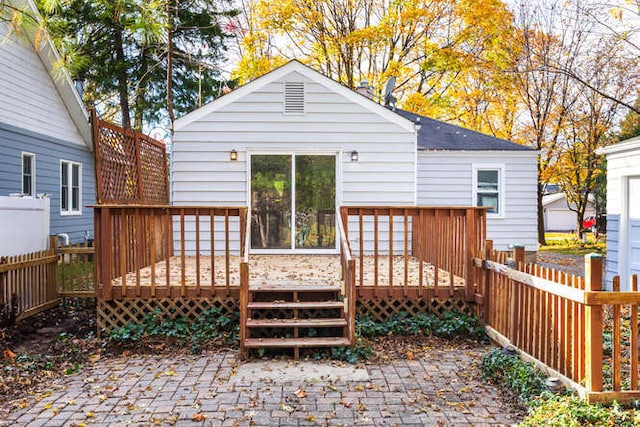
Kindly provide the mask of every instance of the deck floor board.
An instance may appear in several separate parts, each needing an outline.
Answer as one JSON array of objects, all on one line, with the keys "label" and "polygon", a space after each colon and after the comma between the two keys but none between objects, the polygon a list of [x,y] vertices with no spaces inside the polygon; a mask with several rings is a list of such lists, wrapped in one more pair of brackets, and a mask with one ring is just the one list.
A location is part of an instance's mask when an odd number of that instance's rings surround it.
[{"label": "deck floor board", "polygon": [[[340,256],[336,255],[252,255],[249,262],[250,284],[270,286],[280,284],[295,284],[304,283],[315,286],[322,285],[341,286]],[[393,256],[393,288],[405,287],[404,257],[400,256]],[[226,261],[224,256],[215,256],[214,261],[215,270],[214,279],[214,287],[226,287]],[[185,286],[194,288],[197,284],[196,256],[185,256]],[[200,286],[204,288],[212,286],[211,261],[210,256],[200,256]],[[241,256],[229,256],[229,287],[239,288]],[[169,283],[173,286],[180,286],[182,275],[181,257],[173,256],[169,263]],[[419,287],[419,260],[411,256],[408,260],[407,287]],[[378,261],[378,283],[382,288],[389,285],[389,256],[379,256]],[[375,257],[366,255],[363,260],[364,271],[363,286],[373,286]],[[153,267],[156,287],[166,287],[167,265],[165,259],[156,263]],[[423,287],[434,287],[434,268],[431,264],[423,263]],[[140,286],[151,286],[152,266],[147,266],[139,270]],[[451,278],[448,272],[439,270],[438,287],[449,287]],[[125,278],[127,286],[137,285],[135,272],[129,272]],[[464,286],[464,280],[459,277],[453,277],[455,287]],[[356,281],[359,285],[360,264],[356,259]],[[122,277],[112,280],[112,286],[122,286]]]}]

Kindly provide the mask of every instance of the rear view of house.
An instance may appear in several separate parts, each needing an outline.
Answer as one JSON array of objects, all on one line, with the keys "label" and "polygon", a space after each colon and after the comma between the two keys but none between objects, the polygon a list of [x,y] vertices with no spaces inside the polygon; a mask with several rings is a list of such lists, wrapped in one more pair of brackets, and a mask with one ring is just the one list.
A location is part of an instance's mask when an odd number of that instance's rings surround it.
[{"label": "rear view of house", "polygon": [[0,137],[0,196],[29,197],[48,197],[50,201],[50,234],[62,234],[73,242],[82,241],[85,237],[93,234],[93,214],[86,206],[94,203],[94,166],[90,128],[86,111],[72,81],[67,74],[53,68],[59,58],[54,48],[48,41],[42,40],[36,45],[33,37],[24,30],[17,36],[13,34],[9,36],[9,25],[0,21]]},{"label": "rear view of house", "polygon": [[[523,244],[529,252],[537,250],[536,231],[536,152],[516,144],[396,109],[388,108],[336,82],[296,61],[286,64],[176,121],[172,157],[172,203],[178,205],[247,206],[251,213],[251,252],[256,253],[337,253],[336,206],[487,206],[487,234],[497,249],[506,250],[511,243]],[[359,236],[352,236],[355,245]],[[388,240],[378,244],[388,246]]]}]

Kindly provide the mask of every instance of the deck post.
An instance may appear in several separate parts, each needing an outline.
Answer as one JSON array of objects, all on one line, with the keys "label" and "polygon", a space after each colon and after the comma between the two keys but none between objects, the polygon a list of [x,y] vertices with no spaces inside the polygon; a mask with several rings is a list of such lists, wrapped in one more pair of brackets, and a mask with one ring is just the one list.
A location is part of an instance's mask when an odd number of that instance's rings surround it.
[{"label": "deck post", "polygon": [[241,359],[247,359],[247,352],[245,346],[245,341],[247,337],[247,325],[249,285],[249,267],[247,262],[241,262],[240,267],[240,281],[239,300],[240,322],[240,355]]},{"label": "deck post", "polygon": [[113,300],[112,289],[112,255],[111,248],[113,247],[111,227],[111,212],[110,208],[104,207],[96,207],[95,211],[97,215],[95,223],[98,232],[95,235],[97,243],[94,263],[99,266],[100,281],[99,285],[103,291],[97,295],[104,301]]},{"label": "deck post", "polygon": [[[491,307],[491,270],[487,268],[484,268],[484,293],[483,297],[484,311],[484,323],[491,325],[490,319]],[[490,260],[493,252],[493,240],[486,240],[484,248],[484,260]]]},{"label": "deck post", "polygon": [[[521,300],[520,285],[514,280],[510,280],[509,283],[511,299],[511,303],[509,319],[510,338],[513,344],[519,347],[522,345],[520,334],[522,321],[520,316]],[[513,257],[516,264],[512,267],[516,270],[520,270],[523,268],[524,260],[524,246],[519,244],[513,244]]]},{"label": "deck post", "polygon": [[355,277],[355,273],[356,269],[355,264],[355,259],[350,259],[348,262],[348,271],[350,272],[347,276],[348,295],[349,313],[348,312],[349,320],[349,340],[352,347],[356,344],[355,330],[356,316],[356,297],[355,286],[356,282]]},{"label": "deck post", "polygon": [[472,208],[467,208],[465,214],[465,232],[466,230],[465,243],[465,264],[464,268],[465,274],[465,295],[466,301],[475,301],[475,287],[473,271],[473,257],[475,254],[477,242],[476,235],[476,224],[475,217],[477,210]]},{"label": "deck post", "polygon": [[[600,392],[603,388],[602,361],[603,342],[602,341],[602,306],[598,305],[592,305],[586,304],[585,309],[585,365],[586,387],[588,392]],[[602,291],[602,256],[598,254],[593,253],[585,255],[585,283],[586,291]]]}]

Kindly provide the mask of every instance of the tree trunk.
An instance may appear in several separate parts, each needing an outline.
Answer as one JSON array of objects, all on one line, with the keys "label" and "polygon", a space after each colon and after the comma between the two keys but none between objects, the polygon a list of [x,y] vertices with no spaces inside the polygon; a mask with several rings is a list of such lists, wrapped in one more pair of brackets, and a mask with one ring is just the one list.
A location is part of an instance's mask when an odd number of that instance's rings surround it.
[{"label": "tree trunk", "polygon": [[134,129],[141,131],[143,127],[144,109],[144,100],[146,92],[146,74],[148,70],[148,64],[147,49],[142,47],[141,56],[141,62],[139,76],[136,91],[136,95],[134,117]]},{"label": "tree trunk", "polygon": [[124,52],[122,30],[121,28],[117,28],[114,35],[115,39],[114,41],[117,65],[118,92],[122,119],[122,127],[126,129],[131,129],[130,118],[130,108],[128,98],[127,75],[126,62]]},{"label": "tree trunk", "polygon": [[543,186],[538,182],[537,191],[537,221],[538,243],[541,245],[546,245],[545,231],[544,224],[544,214],[542,201],[543,195]]},{"label": "tree trunk", "polygon": [[167,39],[167,74],[166,78],[167,106],[170,122],[170,130],[173,135],[175,117],[172,90],[172,86],[173,46],[172,40],[173,34],[173,25],[171,1],[167,1],[166,8],[168,30]]}]

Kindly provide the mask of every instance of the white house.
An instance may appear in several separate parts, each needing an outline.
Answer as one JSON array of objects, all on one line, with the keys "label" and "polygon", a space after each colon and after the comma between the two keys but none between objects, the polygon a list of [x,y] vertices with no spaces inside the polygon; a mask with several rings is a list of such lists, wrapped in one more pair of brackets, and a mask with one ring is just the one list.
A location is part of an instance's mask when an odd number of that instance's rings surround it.
[{"label": "white house", "polygon": [[[523,146],[400,110],[387,108],[296,61],[292,61],[175,121],[172,158],[172,202],[177,205],[249,206],[252,214],[251,248],[256,252],[301,253],[337,253],[335,234],[335,208],[342,205],[399,206],[489,206],[487,230],[497,249],[506,249],[512,243],[524,244],[528,251],[536,251],[536,152]],[[316,236],[308,240],[309,232]]]},{"label": "white house", "polygon": [[[569,203],[564,192],[545,195],[542,200],[545,231],[552,232],[567,232],[576,230],[577,218],[576,207],[574,203]],[[596,215],[595,200],[591,195],[588,199],[584,215],[584,219]]]},{"label": "white house", "polygon": [[598,153],[606,155],[607,163],[607,257],[606,261],[607,279],[607,285],[611,287],[611,281],[615,275],[620,275],[621,281],[621,287],[624,291],[629,289],[629,279],[632,274],[640,274],[640,137],[635,137],[622,142],[600,149]]}]

